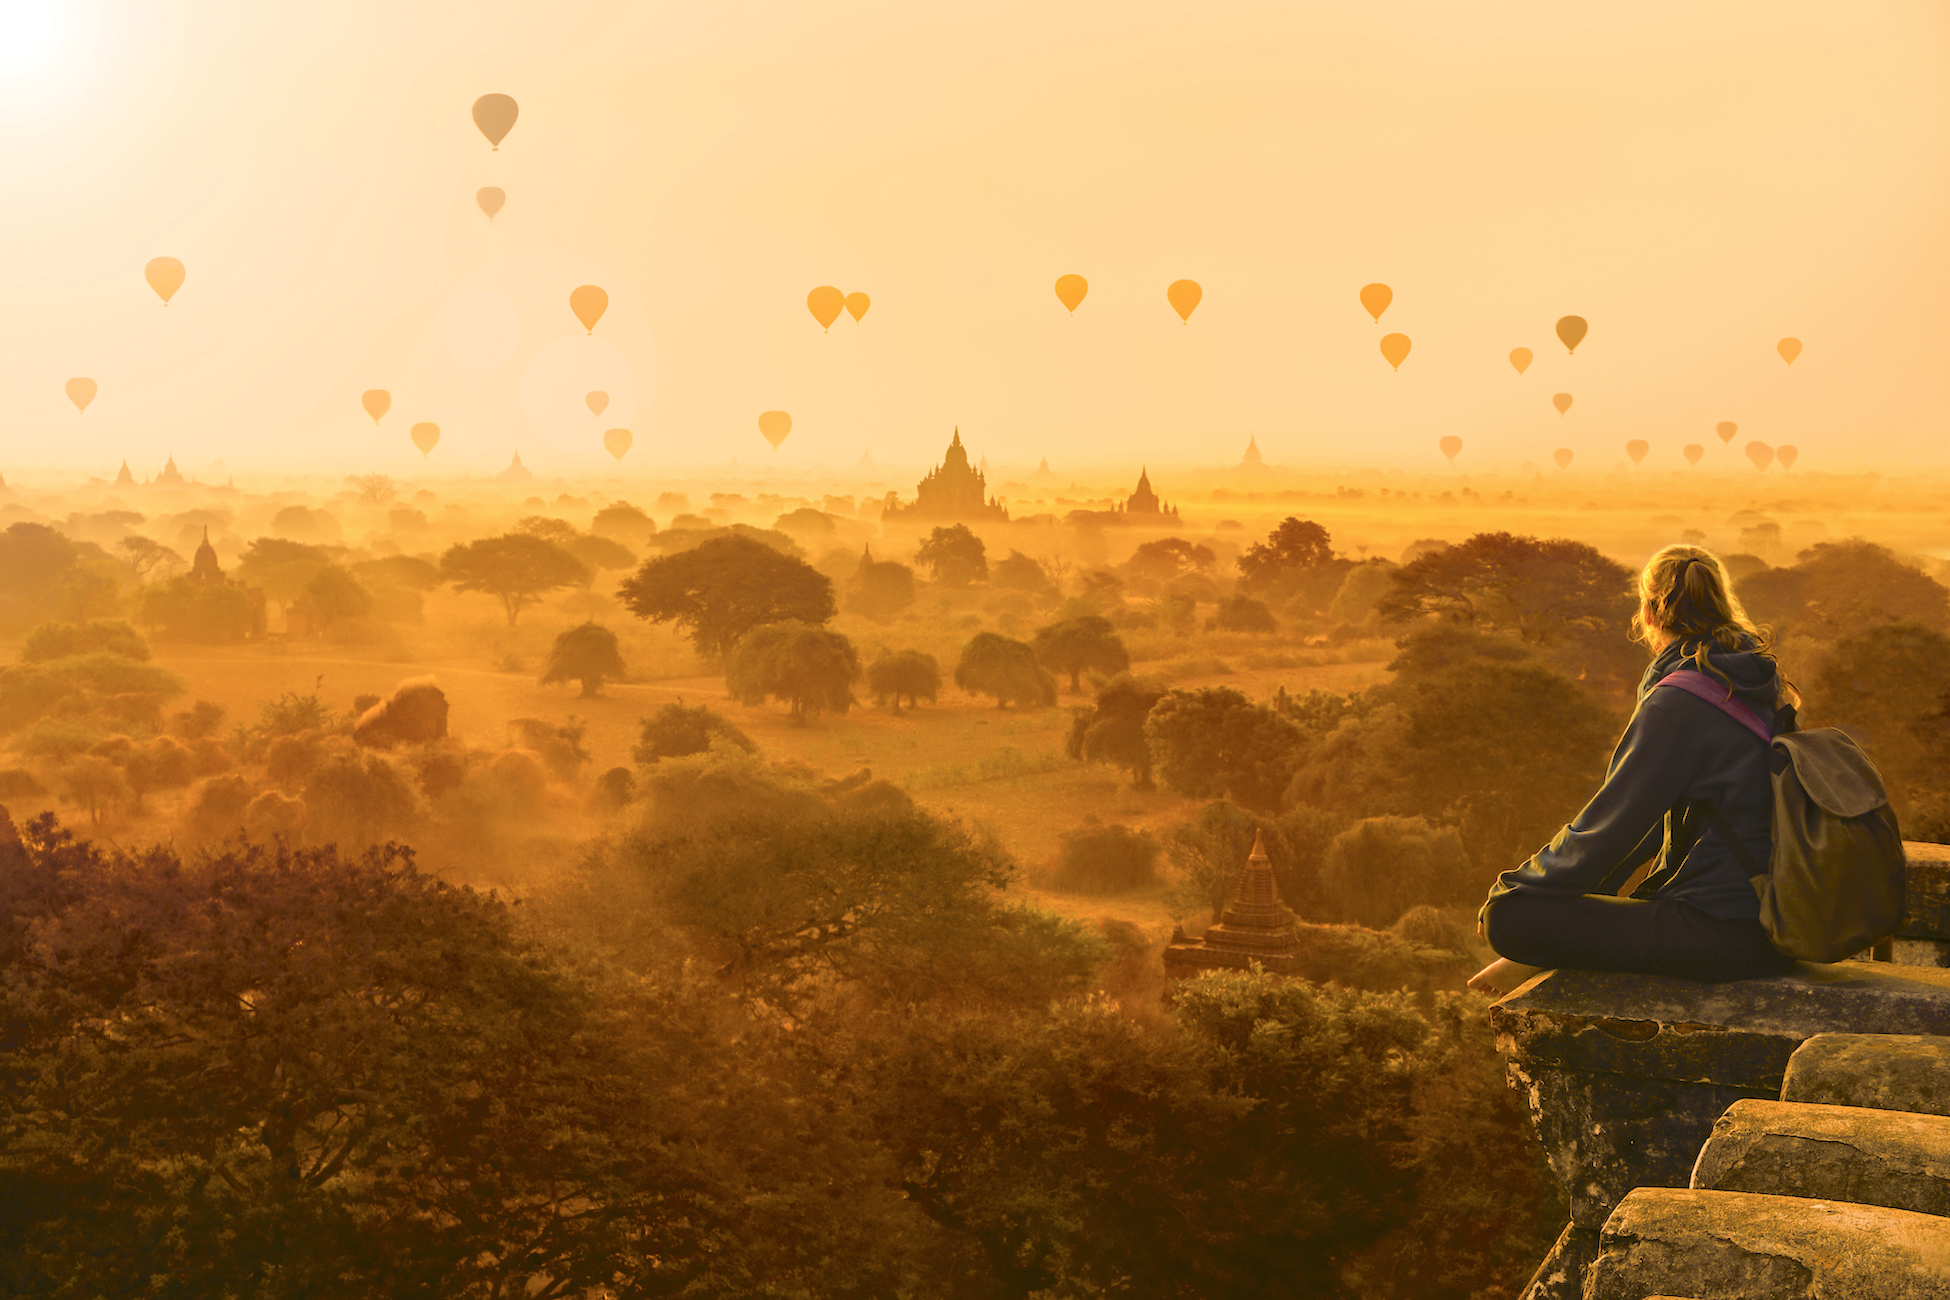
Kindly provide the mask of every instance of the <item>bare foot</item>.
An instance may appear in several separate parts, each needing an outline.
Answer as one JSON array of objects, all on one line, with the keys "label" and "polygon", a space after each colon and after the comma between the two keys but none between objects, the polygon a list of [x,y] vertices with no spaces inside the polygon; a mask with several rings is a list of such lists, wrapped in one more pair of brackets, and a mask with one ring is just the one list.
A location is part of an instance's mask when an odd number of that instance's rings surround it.
[{"label": "bare foot", "polygon": [[1519,964],[1502,957],[1481,970],[1467,982],[1469,988],[1493,996],[1504,997],[1546,968]]}]

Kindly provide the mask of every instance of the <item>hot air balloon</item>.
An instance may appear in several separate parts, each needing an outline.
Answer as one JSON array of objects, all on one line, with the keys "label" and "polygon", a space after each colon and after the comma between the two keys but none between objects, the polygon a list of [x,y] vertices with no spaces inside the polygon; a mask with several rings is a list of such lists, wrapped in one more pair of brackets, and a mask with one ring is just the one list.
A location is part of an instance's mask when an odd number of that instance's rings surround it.
[{"label": "hot air balloon", "polygon": [[1202,299],[1202,289],[1196,282],[1188,279],[1181,279],[1170,284],[1167,289],[1167,299],[1185,323],[1189,323],[1189,318]]},{"label": "hot air balloon", "polygon": [[593,334],[594,325],[600,321],[608,306],[608,296],[602,288],[592,285],[582,285],[571,291],[569,302],[573,312],[589,333]]},{"label": "hot air balloon", "polygon": [[1584,339],[1588,331],[1588,325],[1584,318],[1577,316],[1566,316],[1559,319],[1555,327],[1557,335],[1566,346],[1569,354],[1574,355],[1576,346]]},{"label": "hot air balloon", "polygon": [[1705,448],[1699,444],[1688,444],[1682,449],[1685,459],[1691,464],[1696,466],[1701,460],[1705,453]]},{"label": "hot air balloon", "polygon": [[184,282],[186,274],[183,264],[173,257],[158,257],[150,260],[145,267],[145,277],[149,285],[161,298],[165,306]]},{"label": "hot air balloon", "polygon": [[1716,425],[1715,429],[1717,436],[1728,445],[1737,434],[1737,424],[1730,421],[1723,421]]},{"label": "hot air balloon", "polygon": [[845,295],[839,288],[831,286],[818,286],[808,293],[806,301],[808,309],[824,330],[829,330],[845,306]]},{"label": "hot air balloon", "polygon": [[776,451],[791,431],[792,423],[789,413],[778,410],[762,412],[758,419],[758,424],[760,432]]},{"label": "hot air balloon", "polygon": [[1553,395],[1552,403],[1561,415],[1567,413],[1573,403],[1572,394],[1560,392]]},{"label": "hot air balloon", "polygon": [[84,413],[87,406],[97,394],[97,384],[92,378],[78,377],[69,379],[65,386],[66,395],[77,408],[78,412]]},{"label": "hot air balloon", "polygon": [[1512,350],[1509,355],[1510,362],[1520,376],[1526,371],[1533,359],[1533,354],[1529,348],[1519,347]]},{"label": "hot air balloon", "polygon": [[1772,463],[1775,458],[1775,451],[1766,444],[1755,441],[1747,444],[1744,450],[1747,456],[1757,469],[1764,472]]},{"label": "hot air balloon", "polygon": [[504,205],[506,197],[504,190],[497,187],[485,187],[477,190],[476,201],[481,211],[492,221]]},{"label": "hot air balloon", "polygon": [[1381,353],[1394,369],[1398,371],[1400,363],[1408,357],[1412,344],[1408,336],[1401,333],[1391,333],[1383,337],[1379,343]]},{"label": "hot air balloon", "polygon": [[440,430],[437,424],[428,422],[414,424],[410,431],[410,437],[415,446],[422,451],[424,458],[437,446],[440,439]]},{"label": "hot air balloon", "polygon": [[386,390],[374,389],[363,391],[361,398],[362,407],[377,425],[390,408],[390,393]]},{"label": "hot air balloon", "polygon": [[1626,453],[1635,465],[1640,464],[1649,452],[1649,444],[1644,440],[1635,439],[1627,442],[1625,446]]},{"label": "hot air balloon", "polygon": [[857,323],[861,320],[870,308],[871,302],[869,295],[863,292],[848,293],[843,301],[847,311]]},{"label": "hot air balloon", "polygon": [[1459,436],[1449,435],[1441,438],[1438,443],[1439,449],[1451,463],[1463,448],[1463,441]]},{"label": "hot air balloon", "polygon": [[490,142],[493,149],[498,151],[498,146],[515,124],[519,110],[516,101],[508,95],[495,93],[482,96],[475,101],[472,108],[472,116],[477,127]]},{"label": "hot air balloon", "polygon": [[585,397],[585,402],[592,414],[600,416],[607,407],[609,400],[608,393],[601,391],[589,391]]},{"label": "hot air balloon", "polygon": [[1084,276],[1072,273],[1059,276],[1055,282],[1055,294],[1071,315],[1084,299],[1088,291],[1088,283]]},{"label": "hot air balloon", "polygon": [[605,448],[619,463],[630,449],[633,444],[633,436],[628,428],[611,428],[605,432],[603,439]]},{"label": "hot air balloon", "polygon": [[1802,351],[1802,342],[1796,338],[1788,337],[1780,339],[1777,345],[1777,350],[1787,364],[1792,365]]},{"label": "hot air balloon", "polygon": [[1362,287],[1359,293],[1360,304],[1371,314],[1376,323],[1392,301],[1392,291],[1388,285],[1380,283],[1372,283]]},{"label": "hot air balloon", "polygon": [[1784,445],[1776,448],[1776,458],[1785,470],[1791,470],[1798,457],[1798,449],[1791,445]]},{"label": "hot air balloon", "polygon": [[1552,455],[1554,461],[1560,470],[1567,469],[1572,462],[1574,457],[1573,450],[1566,448],[1560,448],[1553,451]]}]

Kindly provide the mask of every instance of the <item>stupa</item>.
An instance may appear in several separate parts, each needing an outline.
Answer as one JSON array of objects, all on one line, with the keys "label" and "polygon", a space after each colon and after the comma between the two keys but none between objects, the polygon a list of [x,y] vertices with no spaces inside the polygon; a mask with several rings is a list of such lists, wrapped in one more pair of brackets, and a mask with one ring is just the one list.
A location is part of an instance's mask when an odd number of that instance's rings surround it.
[{"label": "stupa", "polygon": [[1261,833],[1256,831],[1253,848],[1219,924],[1208,927],[1201,938],[1193,940],[1176,927],[1163,956],[1167,978],[1185,979],[1211,969],[1245,969],[1256,962],[1271,973],[1292,974],[1298,961],[1298,938],[1295,916],[1280,900],[1270,861],[1264,850]]},{"label": "stupa", "polygon": [[905,518],[915,520],[972,521],[989,520],[1005,521],[1009,516],[1001,504],[986,495],[986,474],[970,464],[967,452],[960,439],[957,427],[941,464],[917,484],[917,498],[912,504],[902,505],[891,494],[882,519]]}]

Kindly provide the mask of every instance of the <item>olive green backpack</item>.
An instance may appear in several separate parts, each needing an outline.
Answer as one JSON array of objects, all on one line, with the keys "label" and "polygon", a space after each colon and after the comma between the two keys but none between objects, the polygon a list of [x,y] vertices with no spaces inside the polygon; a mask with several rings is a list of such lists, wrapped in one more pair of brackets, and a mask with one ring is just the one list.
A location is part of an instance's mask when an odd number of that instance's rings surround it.
[{"label": "olive green backpack", "polygon": [[1833,962],[1852,957],[1893,934],[1900,925],[1905,901],[1906,865],[1900,830],[1879,771],[1852,738],[1834,727],[1778,734],[1722,684],[1703,673],[1683,669],[1663,677],[1656,686],[1674,686],[1715,705],[1769,745],[1774,797],[1771,861],[1757,866],[1710,801],[1702,801],[1711,822],[1753,881],[1760,900],[1760,920],[1781,952],[1812,962]]}]

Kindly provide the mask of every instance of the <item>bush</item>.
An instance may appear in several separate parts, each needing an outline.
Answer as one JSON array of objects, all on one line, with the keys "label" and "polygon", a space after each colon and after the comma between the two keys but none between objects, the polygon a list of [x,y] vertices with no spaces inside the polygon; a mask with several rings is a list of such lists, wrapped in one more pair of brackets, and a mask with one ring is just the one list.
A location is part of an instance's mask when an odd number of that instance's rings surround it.
[{"label": "bush", "polygon": [[716,745],[750,754],[758,752],[756,744],[730,721],[706,706],[685,707],[679,702],[666,705],[655,716],[642,720],[639,743],[632,747],[632,759],[640,766],[647,766],[663,759],[703,753]]},{"label": "bush", "polygon": [[1380,929],[1389,927],[1410,908],[1423,904],[1442,905],[1467,901],[1478,883],[1461,840],[1454,828],[1434,826],[1422,817],[1385,816],[1362,820],[1333,840],[1322,875],[1322,887],[1328,903],[1338,913],[1333,919]]},{"label": "bush", "polygon": [[1469,952],[1468,931],[1448,912],[1426,904],[1411,907],[1398,918],[1391,930],[1398,936],[1426,947],[1457,953]]},{"label": "bush", "polygon": [[1219,601],[1215,620],[1218,630],[1252,633],[1271,633],[1277,630],[1277,622],[1268,606],[1262,602],[1244,594],[1237,594]]},{"label": "bush", "polygon": [[1157,883],[1156,865],[1161,846],[1149,835],[1115,823],[1107,825],[1084,825],[1063,835],[1058,868],[1050,880],[1053,889],[1090,894],[1116,894]]},{"label": "bush", "polygon": [[41,625],[28,634],[20,652],[19,661],[23,663],[38,663],[98,651],[104,651],[138,661],[148,661],[151,652],[146,642],[132,625],[123,620],[95,620],[83,624],[49,623]]},{"label": "bush", "polygon": [[869,689],[878,703],[885,704],[891,699],[895,714],[900,713],[900,700],[904,695],[913,707],[923,698],[932,704],[936,701],[941,683],[939,664],[934,656],[918,650],[904,650],[880,654],[868,667],[867,674]]}]

